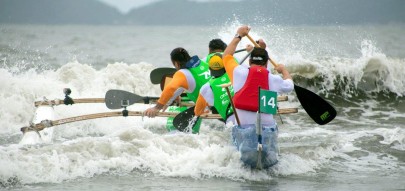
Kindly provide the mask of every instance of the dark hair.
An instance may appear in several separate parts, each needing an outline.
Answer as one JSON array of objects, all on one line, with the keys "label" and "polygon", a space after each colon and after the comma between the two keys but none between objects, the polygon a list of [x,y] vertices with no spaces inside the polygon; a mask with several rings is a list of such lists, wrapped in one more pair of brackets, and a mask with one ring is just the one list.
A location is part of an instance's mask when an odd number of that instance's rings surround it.
[{"label": "dark hair", "polygon": [[191,59],[189,58],[191,58],[189,54],[184,48],[179,47],[174,49],[173,49],[171,53],[170,52],[171,60],[172,62],[176,61],[180,63],[180,68],[185,68],[186,63]]},{"label": "dark hair", "polygon": [[226,49],[227,45],[228,44],[224,43],[221,39],[214,39],[210,41],[209,44],[209,49],[211,54],[212,52],[210,51],[216,50],[220,50],[224,51]]},{"label": "dark hair", "polygon": [[262,48],[255,47],[252,51],[250,57],[250,63],[260,65],[265,65],[267,62],[269,58],[268,54],[266,50]]}]

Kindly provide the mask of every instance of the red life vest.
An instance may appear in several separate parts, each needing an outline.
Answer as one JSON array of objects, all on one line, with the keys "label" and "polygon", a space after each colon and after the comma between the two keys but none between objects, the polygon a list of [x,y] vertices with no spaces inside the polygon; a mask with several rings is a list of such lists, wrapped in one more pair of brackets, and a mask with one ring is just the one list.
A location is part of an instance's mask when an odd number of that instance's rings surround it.
[{"label": "red life vest", "polygon": [[233,96],[233,101],[236,108],[239,109],[251,111],[255,111],[254,112],[258,111],[258,102],[259,90],[258,88],[269,90],[269,79],[268,81],[269,71],[264,67],[258,66],[254,66],[249,68],[249,72],[245,83],[243,87],[237,92],[236,92],[234,98]]}]

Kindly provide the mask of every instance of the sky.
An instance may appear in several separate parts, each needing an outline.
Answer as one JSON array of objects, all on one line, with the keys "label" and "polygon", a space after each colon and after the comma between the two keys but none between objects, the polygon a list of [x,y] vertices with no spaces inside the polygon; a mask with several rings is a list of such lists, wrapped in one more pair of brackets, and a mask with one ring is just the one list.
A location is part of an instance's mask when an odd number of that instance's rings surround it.
[{"label": "sky", "polygon": [[159,1],[161,0],[98,0],[112,6],[116,8],[123,13],[126,13],[130,11],[131,9],[139,7],[152,3]]},{"label": "sky", "polygon": [[[163,0],[98,0],[116,8],[123,13],[128,13],[131,9],[147,5],[155,2],[161,1]],[[192,0],[190,1],[201,2],[206,2],[225,1],[242,1],[240,0]]]}]

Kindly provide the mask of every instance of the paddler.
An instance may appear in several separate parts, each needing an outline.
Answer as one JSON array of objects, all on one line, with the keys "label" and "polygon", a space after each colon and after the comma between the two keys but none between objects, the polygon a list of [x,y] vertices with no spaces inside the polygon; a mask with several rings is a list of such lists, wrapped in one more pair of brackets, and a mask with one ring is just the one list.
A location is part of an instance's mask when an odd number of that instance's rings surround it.
[{"label": "paddler", "polygon": [[[191,93],[187,93],[187,95],[191,101],[196,102],[200,88],[204,84],[211,78],[209,75],[208,66],[207,64],[210,57],[217,53],[223,53],[223,52],[227,46],[222,40],[217,38],[210,41],[208,45],[208,50],[209,54],[205,58],[201,60],[201,66],[206,66],[204,71],[200,71],[200,73],[204,73],[204,77],[208,77],[208,79],[203,79],[199,76],[200,77],[195,77],[185,70],[181,70],[184,69],[181,65],[188,61],[187,59],[191,59],[186,50],[182,48],[177,48],[172,51],[171,55],[171,59],[173,64],[180,73],[178,75],[174,75],[172,81],[176,81],[172,83],[169,83],[170,87],[164,88],[160,98],[155,106],[146,110],[145,111],[145,115],[149,117],[154,117],[158,111],[163,110],[163,111],[177,98],[183,93],[181,90],[188,90],[185,92],[196,92],[196,94]],[[199,125],[196,125],[193,129],[193,133],[198,133]],[[194,79],[202,79],[197,81]]]},{"label": "paddler", "polygon": [[259,103],[259,88],[272,91],[279,93],[289,93],[294,89],[294,85],[291,76],[284,66],[280,64],[275,68],[278,73],[282,74],[283,77],[271,74],[267,68],[269,57],[265,49],[255,47],[252,51],[249,60],[249,67],[240,66],[235,60],[233,55],[237,46],[241,39],[249,33],[250,28],[247,26],[243,26],[238,29],[236,34],[224,52],[223,57],[223,61],[225,69],[232,83],[236,95],[232,99],[238,115],[240,124],[232,126],[232,133],[233,143],[241,154],[241,159],[245,165],[259,169],[268,168],[277,163],[278,147],[277,139],[278,129],[272,114],[258,113]]},{"label": "paddler", "polygon": [[209,49],[209,53],[204,60],[205,60],[206,63],[209,63],[210,58],[215,54],[220,53],[222,55],[227,46],[227,44],[220,39],[212,39],[209,43],[208,47]]},{"label": "paddler", "polygon": [[[224,85],[229,84],[230,80],[225,70],[223,62],[222,57],[223,52],[219,53],[212,53],[207,59],[208,64],[209,62],[209,67],[211,75],[212,76],[208,83],[204,84],[200,90],[200,93],[196,103],[195,110],[194,109],[195,116],[199,116],[205,113],[209,113],[209,108],[213,113],[217,113],[221,115],[222,119],[227,123],[231,122],[234,124],[236,124],[234,113],[231,104],[229,96],[226,91]],[[262,47],[266,47],[266,45],[262,39],[261,39],[256,42]],[[234,92],[231,84],[228,88],[231,96],[234,96]],[[253,46],[249,45],[246,48],[247,52],[253,51]]]},{"label": "paddler", "polygon": [[[209,69],[212,77],[207,83],[203,85],[200,91],[194,110],[195,116],[199,116],[204,113],[208,112],[207,108],[210,108],[220,115],[227,123],[232,122],[235,124],[233,109],[231,106],[230,99],[225,89],[222,85],[230,83],[229,77],[226,73],[223,63],[222,58],[222,54],[216,53],[211,55],[209,61]],[[233,97],[233,89],[230,85],[229,90]]]},{"label": "paddler", "polygon": [[[236,35],[228,45],[223,55],[223,61],[225,69],[233,86],[235,93],[233,100],[241,125],[250,124],[255,124],[256,117],[256,113],[258,110],[258,90],[259,86],[263,89],[274,91],[278,93],[288,93],[293,91],[294,85],[291,77],[284,65],[280,64],[275,68],[278,73],[282,74],[283,77],[271,74],[267,68],[267,65],[269,57],[267,51],[264,49],[255,47],[252,51],[249,60],[249,68],[239,65],[234,59],[233,55],[237,46],[241,39],[249,33],[250,28],[247,26],[243,26],[238,29]],[[275,121],[272,114],[261,114],[261,124],[271,126],[275,125]]]},{"label": "paddler", "polygon": [[[173,65],[177,70],[174,74],[172,79],[164,88],[162,92],[160,97],[155,106],[149,108],[144,111],[144,114],[149,117],[155,117],[160,110],[164,110],[178,97],[184,92],[186,92],[187,96],[191,101],[196,102],[201,86],[207,82],[211,78],[210,74],[208,70],[208,65],[205,61],[201,60],[196,56],[191,57],[187,51],[183,48],[179,47],[172,50],[170,54],[171,60]],[[193,129],[193,133],[198,133],[199,127],[197,129]]]}]

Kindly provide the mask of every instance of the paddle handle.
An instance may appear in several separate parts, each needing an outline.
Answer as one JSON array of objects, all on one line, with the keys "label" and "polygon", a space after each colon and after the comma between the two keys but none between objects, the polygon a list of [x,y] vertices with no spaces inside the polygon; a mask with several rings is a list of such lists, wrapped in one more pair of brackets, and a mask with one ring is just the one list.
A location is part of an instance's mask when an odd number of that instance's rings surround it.
[{"label": "paddle handle", "polygon": [[[261,46],[257,43],[256,42],[248,33],[247,35],[246,35],[251,42],[256,46],[254,47],[259,47]],[[269,60],[274,67],[276,67],[279,65],[274,61],[272,61],[274,60],[270,58],[270,57],[269,55]]]}]

